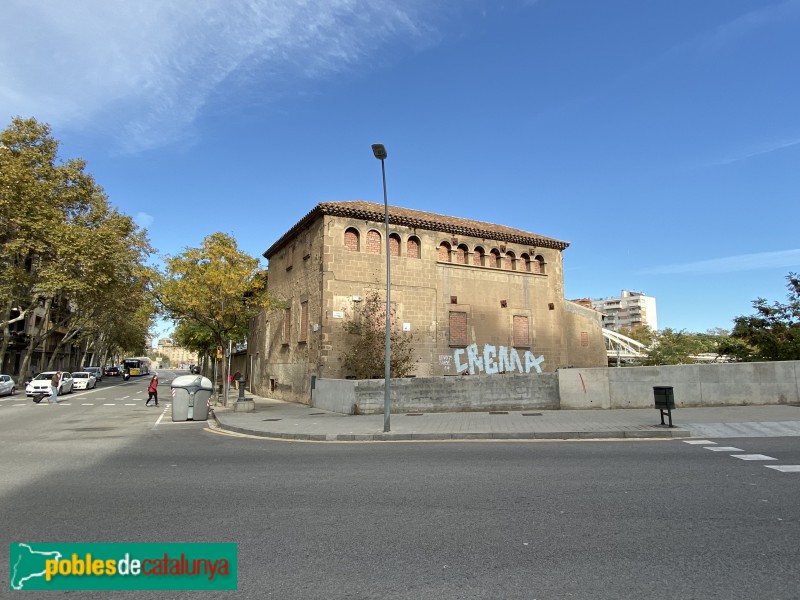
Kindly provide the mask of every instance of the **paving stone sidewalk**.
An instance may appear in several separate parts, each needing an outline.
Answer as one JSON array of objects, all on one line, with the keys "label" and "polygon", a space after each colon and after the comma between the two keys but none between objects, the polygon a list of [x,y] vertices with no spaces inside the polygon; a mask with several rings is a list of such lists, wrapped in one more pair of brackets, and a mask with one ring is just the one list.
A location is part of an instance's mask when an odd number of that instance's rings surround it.
[{"label": "paving stone sidewalk", "polygon": [[781,405],[737,407],[685,408],[673,410],[674,429],[660,425],[660,412],[655,409],[563,410],[545,410],[455,413],[391,414],[389,433],[383,433],[383,415],[354,416],[330,412],[303,405],[247,395],[247,400],[254,400],[255,410],[251,412],[236,412],[233,407],[214,407],[211,418],[221,430],[276,439],[322,441],[377,441],[503,439],[583,439],[725,437],[800,436],[800,407]]}]

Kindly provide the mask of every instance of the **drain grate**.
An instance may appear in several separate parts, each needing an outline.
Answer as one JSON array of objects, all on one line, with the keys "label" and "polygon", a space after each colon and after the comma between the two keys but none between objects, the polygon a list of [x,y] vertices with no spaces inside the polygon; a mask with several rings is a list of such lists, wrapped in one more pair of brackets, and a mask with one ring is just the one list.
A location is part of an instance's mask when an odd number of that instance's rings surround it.
[{"label": "drain grate", "polygon": [[323,412],[312,412],[314,413],[309,413],[310,416],[321,415],[327,414]]},{"label": "drain grate", "polygon": [[505,415],[509,413],[506,411],[489,411],[489,414],[492,415]]},{"label": "drain grate", "polygon": [[283,419],[277,418],[269,418],[267,419],[262,420],[265,421],[270,421],[274,422],[275,421],[279,421]]},{"label": "drain grate", "polygon": [[406,413],[405,417],[406,416],[423,416],[424,413]]},{"label": "drain grate", "polygon": [[522,416],[542,416],[542,413],[522,413]]}]

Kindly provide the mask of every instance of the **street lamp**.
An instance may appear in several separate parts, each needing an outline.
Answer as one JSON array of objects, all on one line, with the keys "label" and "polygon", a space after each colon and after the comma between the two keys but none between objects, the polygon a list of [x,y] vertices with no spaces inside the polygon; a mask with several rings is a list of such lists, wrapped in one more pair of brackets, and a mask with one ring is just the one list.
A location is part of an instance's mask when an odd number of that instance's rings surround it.
[{"label": "street lamp", "polygon": [[385,217],[386,257],[386,300],[385,323],[385,382],[384,405],[384,432],[390,432],[390,317],[391,313],[390,294],[391,287],[390,278],[390,246],[387,193],[386,188],[385,166],[384,162],[387,157],[387,153],[385,147],[381,144],[373,144],[372,149],[375,157],[381,161]]}]

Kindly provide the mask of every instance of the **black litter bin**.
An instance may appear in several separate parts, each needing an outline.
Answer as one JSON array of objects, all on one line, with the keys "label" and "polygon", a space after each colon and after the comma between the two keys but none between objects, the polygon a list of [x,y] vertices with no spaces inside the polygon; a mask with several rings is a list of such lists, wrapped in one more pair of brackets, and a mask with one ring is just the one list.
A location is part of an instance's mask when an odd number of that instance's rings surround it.
[{"label": "black litter bin", "polygon": [[673,387],[669,386],[653,386],[655,408],[660,411],[661,419],[661,425],[665,425],[664,419],[665,413],[668,417],[668,421],[669,427],[674,427],[672,420],[671,411],[675,409],[675,405]]}]

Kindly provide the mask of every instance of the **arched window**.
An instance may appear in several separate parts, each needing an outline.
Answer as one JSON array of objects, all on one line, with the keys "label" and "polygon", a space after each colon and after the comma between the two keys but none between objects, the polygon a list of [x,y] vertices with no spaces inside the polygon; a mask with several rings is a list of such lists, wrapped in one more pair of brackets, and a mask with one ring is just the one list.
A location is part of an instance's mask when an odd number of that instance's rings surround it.
[{"label": "arched window", "polygon": [[466,265],[468,256],[468,249],[466,245],[462,244],[456,248],[455,253],[455,258],[454,262],[458,264]]},{"label": "arched window", "polygon": [[510,251],[506,253],[505,262],[505,270],[517,270],[516,258],[513,252]]},{"label": "arched window", "polygon": [[523,270],[527,272],[531,272],[531,264],[530,255],[523,253],[520,257],[521,266],[521,270]]},{"label": "arched window", "polygon": [[344,244],[347,249],[353,251],[359,251],[359,245],[360,239],[359,232],[354,228],[349,228],[345,230],[344,239]]},{"label": "arched window", "polygon": [[485,266],[485,250],[479,246],[474,249],[473,256],[473,266]]},{"label": "arched window", "polygon": [[437,260],[441,262],[451,262],[451,256],[450,254],[451,248],[450,244],[446,242],[442,242],[438,248],[438,253]]},{"label": "arched window", "polygon": [[399,235],[394,233],[389,235],[390,255],[391,256],[395,257],[400,255],[400,251],[401,241]]},{"label": "arched window", "polygon": [[366,252],[368,253],[381,254],[381,234],[375,230],[371,230],[367,233],[366,244]]},{"label": "arched window", "polygon": [[420,259],[420,240],[416,237],[410,237],[407,242],[407,257]]},{"label": "arched window", "polygon": [[545,263],[544,259],[541,255],[537,255],[534,260],[532,264],[533,270],[534,273],[543,274],[545,273]]},{"label": "arched window", "polygon": [[498,249],[491,249],[490,265],[489,266],[493,268],[501,268],[502,265],[501,260],[501,255]]}]

